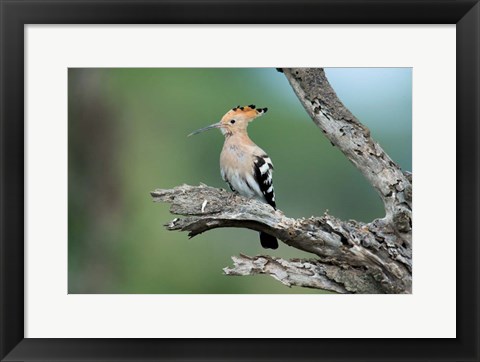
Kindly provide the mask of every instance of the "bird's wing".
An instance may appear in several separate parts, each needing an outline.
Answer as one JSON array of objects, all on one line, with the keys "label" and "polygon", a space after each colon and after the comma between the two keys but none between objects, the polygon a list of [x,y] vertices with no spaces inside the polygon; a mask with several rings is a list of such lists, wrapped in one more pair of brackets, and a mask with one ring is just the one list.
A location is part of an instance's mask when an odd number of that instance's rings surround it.
[{"label": "bird's wing", "polygon": [[271,159],[265,154],[259,156],[255,156],[254,161],[254,170],[255,180],[259,187],[267,203],[276,209],[275,197],[272,177],[273,165]]}]

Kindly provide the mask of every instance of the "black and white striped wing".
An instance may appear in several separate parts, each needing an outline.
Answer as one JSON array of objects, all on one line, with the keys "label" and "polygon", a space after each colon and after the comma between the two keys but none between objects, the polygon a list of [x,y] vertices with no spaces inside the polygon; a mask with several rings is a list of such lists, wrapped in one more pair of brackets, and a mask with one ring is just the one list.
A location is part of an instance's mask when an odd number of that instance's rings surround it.
[{"label": "black and white striped wing", "polygon": [[273,166],[272,162],[268,156],[265,154],[261,156],[256,156],[254,163],[254,167],[255,179],[265,199],[269,205],[276,209],[275,196],[274,192],[272,176]]}]

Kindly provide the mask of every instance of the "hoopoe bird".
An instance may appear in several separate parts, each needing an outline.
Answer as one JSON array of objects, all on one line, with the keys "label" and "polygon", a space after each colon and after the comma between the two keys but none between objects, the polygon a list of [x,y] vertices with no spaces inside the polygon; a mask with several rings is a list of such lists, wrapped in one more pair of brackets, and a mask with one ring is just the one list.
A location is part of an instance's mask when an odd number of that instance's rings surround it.
[{"label": "hoopoe bird", "polygon": [[[246,197],[252,197],[269,204],[276,210],[275,196],[272,179],[273,164],[268,155],[249,138],[247,131],[247,127],[249,123],[258,117],[263,115],[267,112],[268,108],[258,108],[254,105],[251,105],[242,107],[238,106],[228,111],[219,122],[193,132],[189,136],[197,134],[215,128],[220,129],[225,138],[224,144],[220,157],[220,166],[222,179],[226,181],[232,191]],[[268,234],[260,232],[260,240],[262,247],[274,249],[278,248],[278,243],[276,238]]]}]

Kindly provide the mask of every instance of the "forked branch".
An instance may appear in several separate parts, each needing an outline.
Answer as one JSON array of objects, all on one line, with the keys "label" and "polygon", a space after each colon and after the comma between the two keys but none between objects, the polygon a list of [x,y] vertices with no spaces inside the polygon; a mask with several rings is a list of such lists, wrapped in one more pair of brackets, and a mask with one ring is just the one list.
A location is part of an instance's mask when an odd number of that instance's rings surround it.
[{"label": "forked branch", "polygon": [[[343,152],[348,159],[354,164],[377,191],[384,204],[387,220],[392,221],[397,230],[403,234],[408,234],[411,230],[411,209],[412,189],[411,180],[400,168],[371,137],[369,129],[360,122],[343,104],[339,99],[327,79],[323,69],[315,68],[284,68],[282,70],[302,104],[314,122],[323,132],[328,139]],[[404,235],[407,243],[411,241],[408,235]]]},{"label": "forked branch", "polygon": [[[203,185],[197,186],[183,185],[172,189],[164,190],[158,189],[151,193],[154,201],[172,204],[170,210],[173,214],[188,216],[183,218],[176,218],[166,225],[168,230],[188,231],[190,238],[212,229],[223,227],[233,227],[246,228],[271,234],[290,246],[314,254],[316,261],[303,261],[305,265],[316,266],[310,283],[305,283],[305,274],[301,277],[291,275],[284,284],[315,287],[322,285],[321,289],[326,289],[338,292],[373,293],[401,293],[410,292],[411,276],[411,254],[406,246],[397,244],[397,236],[384,220],[377,220],[369,224],[352,221],[342,221],[327,214],[306,219],[294,219],[286,217],[282,212],[256,200],[234,195],[224,190]],[[286,261],[280,265],[273,263],[270,257],[262,255],[261,260],[270,261],[267,268],[250,268],[251,274],[265,273],[275,276],[283,264],[284,272],[293,271],[292,264],[298,269],[302,261]],[[237,263],[234,267],[227,269],[229,275],[245,275],[245,268]]]}]

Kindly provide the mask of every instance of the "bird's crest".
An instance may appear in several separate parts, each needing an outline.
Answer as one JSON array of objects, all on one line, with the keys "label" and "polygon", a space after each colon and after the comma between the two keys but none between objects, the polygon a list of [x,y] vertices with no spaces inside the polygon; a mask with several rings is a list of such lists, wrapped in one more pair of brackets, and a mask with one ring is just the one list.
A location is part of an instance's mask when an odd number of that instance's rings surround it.
[{"label": "bird's crest", "polygon": [[228,113],[230,115],[240,114],[248,118],[255,118],[262,115],[268,111],[268,108],[258,108],[253,104],[246,106],[237,106],[231,109]]}]

